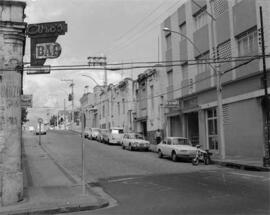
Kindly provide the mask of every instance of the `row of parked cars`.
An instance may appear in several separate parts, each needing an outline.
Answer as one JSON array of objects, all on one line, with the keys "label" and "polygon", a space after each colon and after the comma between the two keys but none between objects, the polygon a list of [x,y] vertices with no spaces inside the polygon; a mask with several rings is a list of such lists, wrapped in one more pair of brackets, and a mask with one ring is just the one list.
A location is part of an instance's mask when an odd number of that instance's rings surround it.
[{"label": "row of parked cars", "polygon": [[[122,128],[101,129],[97,128],[86,128],[85,133],[85,137],[92,140],[96,140],[100,142],[115,145],[121,145],[123,149],[131,150],[143,150],[148,151],[150,147],[150,142],[146,140],[142,134],[133,132],[125,133]],[[191,142],[188,138],[182,137],[166,137],[157,145],[156,150],[159,158],[168,157],[175,161],[176,161],[180,158],[188,159],[192,159],[196,157],[198,152],[198,147],[192,146]]]},{"label": "row of parked cars", "polygon": [[134,150],[149,150],[150,144],[150,142],[146,140],[142,134],[133,132],[124,133],[124,129],[116,127],[113,127],[109,129],[89,128],[85,128],[85,137],[92,140],[96,140],[102,143],[104,143],[114,145],[121,145],[123,149]]}]

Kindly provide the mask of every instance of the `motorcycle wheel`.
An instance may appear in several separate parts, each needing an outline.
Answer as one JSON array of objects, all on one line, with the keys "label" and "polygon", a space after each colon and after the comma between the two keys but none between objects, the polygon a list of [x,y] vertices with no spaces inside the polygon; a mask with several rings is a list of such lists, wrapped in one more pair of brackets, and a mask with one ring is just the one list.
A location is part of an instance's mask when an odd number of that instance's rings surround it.
[{"label": "motorcycle wheel", "polygon": [[196,166],[199,164],[199,159],[195,158],[192,159],[192,163],[195,167]]}]

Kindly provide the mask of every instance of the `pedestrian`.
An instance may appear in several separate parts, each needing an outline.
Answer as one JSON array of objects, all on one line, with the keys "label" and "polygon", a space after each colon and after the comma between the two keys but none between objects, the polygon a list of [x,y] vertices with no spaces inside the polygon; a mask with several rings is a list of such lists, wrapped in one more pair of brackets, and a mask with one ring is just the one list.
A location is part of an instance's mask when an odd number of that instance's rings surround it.
[{"label": "pedestrian", "polygon": [[156,144],[159,144],[161,141],[161,133],[159,128],[156,132],[155,136],[156,142]]}]

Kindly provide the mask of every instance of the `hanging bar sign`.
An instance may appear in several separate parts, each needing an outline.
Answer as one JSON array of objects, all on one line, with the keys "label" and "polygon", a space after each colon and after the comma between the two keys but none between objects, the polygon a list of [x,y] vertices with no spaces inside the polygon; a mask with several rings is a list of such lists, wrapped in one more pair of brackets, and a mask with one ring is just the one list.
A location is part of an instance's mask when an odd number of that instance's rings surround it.
[{"label": "hanging bar sign", "polygon": [[61,53],[61,48],[60,44],[56,43],[40,43],[36,44],[36,59],[45,59],[49,58],[51,59],[59,57]]}]

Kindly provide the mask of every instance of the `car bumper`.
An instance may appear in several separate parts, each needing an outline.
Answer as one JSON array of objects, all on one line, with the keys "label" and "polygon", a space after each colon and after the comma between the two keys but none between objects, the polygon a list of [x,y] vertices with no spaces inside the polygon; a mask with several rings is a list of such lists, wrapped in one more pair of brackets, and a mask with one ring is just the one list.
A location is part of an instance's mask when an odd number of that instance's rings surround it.
[{"label": "car bumper", "polygon": [[110,140],[109,143],[115,145],[120,145],[122,143],[120,141],[116,140]]},{"label": "car bumper", "polygon": [[145,145],[132,145],[132,148],[136,150],[148,150],[149,148],[149,146]]},{"label": "car bumper", "polygon": [[195,157],[195,154],[177,154],[176,156],[179,158],[187,159],[191,159]]}]

